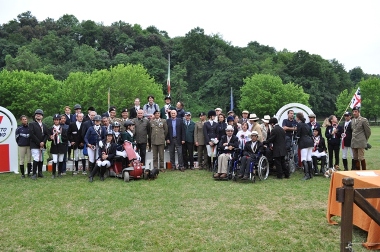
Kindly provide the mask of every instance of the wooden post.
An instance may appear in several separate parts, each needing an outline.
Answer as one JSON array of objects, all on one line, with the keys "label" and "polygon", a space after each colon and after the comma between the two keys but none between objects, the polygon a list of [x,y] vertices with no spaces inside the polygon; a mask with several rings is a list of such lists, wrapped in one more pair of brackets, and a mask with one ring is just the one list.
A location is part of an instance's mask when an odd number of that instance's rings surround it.
[{"label": "wooden post", "polygon": [[344,199],[342,203],[341,224],[341,235],[340,252],[347,252],[351,251],[352,242],[353,222],[353,215],[354,193],[354,187],[353,189],[354,182],[353,178],[346,177],[342,179],[343,184],[343,188],[337,188],[337,198],[339,190],[340,198]]}]

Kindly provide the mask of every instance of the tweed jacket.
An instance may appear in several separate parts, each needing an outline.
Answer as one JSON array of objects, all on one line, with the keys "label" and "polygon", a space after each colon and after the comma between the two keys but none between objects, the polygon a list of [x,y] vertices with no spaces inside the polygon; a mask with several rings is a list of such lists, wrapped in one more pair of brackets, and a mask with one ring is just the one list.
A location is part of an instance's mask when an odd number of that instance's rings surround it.
[{"label": "tweed jacket", "polygon": [[140,119],[136,118],[134,118],[133,121],[135,124],[135,128],[134,137],[137,144],[143,143],[147,143],[148,138],[148,134],[150,138],[150,122],[148,119],[144,118]]},{"label": "tweed jacket", "polygon": [[352,131],[351,148],[366,148],[368,140],[371,134],[371,130],[369,126],[369,123],[367,119],[361,116],[357,117],[359,118],[352,118],[351,127],[352,125]]}]

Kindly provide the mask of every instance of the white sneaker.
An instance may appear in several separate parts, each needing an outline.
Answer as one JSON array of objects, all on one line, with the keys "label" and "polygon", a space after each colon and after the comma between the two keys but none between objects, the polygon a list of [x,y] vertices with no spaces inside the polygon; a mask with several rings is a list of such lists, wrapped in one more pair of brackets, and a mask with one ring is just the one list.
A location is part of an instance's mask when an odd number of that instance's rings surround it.
[{"label": "white sneaker", "polygon": [[62,173],[60,174],[62,175],[66,175],[66,172]]},{"label": "white sneaker", "polygon": [[84,171],[83,170],[82,175],[87,175],[87,173],[88,172]]},{"label": "white sneaker", "polygon": [[77,175],[79,173],[75,171],[74,170],[73,175]]}]

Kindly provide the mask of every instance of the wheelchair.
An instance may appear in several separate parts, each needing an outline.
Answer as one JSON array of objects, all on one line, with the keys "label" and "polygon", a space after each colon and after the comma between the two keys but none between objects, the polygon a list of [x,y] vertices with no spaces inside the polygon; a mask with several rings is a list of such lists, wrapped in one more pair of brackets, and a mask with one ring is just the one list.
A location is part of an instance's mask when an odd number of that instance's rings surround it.
[{"label": "wheelchair", "polygon": [[[268,178],[269,174],[269,161],[266,156],[260,153],[256,156],[255,155],[255,160],[250,162],[249,169],[249,176],[248,180],[249,180],[253,183],[255,183],[256,179],[256,175],[258,176],[260,180],[265,180]],[[239,152],[239,157],[235,158],[231,165],[232,165],[231,170],[232,181],[237,181],[240,170],[241,164],[242,152]]]},{"label": "wheelchair", "polygon": [[241,155],[241,149],[237,148],[235,149],[234,149],[229,160],[228,159],[227,170],[227,177],[225,178],[214,178],[214,174],[217,173],[218,169],[218,161],[219,155],[223,154],[219,152],[219,150],[218,149],[217,154],[214,161],[213,160],[212,169],[212,175],[215,180],[230,180],[234,177],[233,176],[232,174],[234,165],[236,165],[239,160],[239,156]]}]

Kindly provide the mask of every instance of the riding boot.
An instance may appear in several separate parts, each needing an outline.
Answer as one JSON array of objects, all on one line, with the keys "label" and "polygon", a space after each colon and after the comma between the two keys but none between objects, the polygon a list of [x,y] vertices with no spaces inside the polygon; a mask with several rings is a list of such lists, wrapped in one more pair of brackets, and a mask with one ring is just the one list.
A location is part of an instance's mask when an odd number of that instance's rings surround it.
[{"label": "riding boot", "polygon": [[361,159],[361,164],[362,170],[366,170],[366,162],[364,158],[362,161]]},{"label": "riding boot", "polygon": [[104,181],[104,175],[106,171],[106,166],[101,166],[100,169],[100,180],[103,181]]},{"label": "riding boot", "polygon": [[326,156],[322,156],[321,159],[321,171],[320,169],[321,173],[322,174],[323,174],[327,171],[325,170],[326,162]]},{"label": "riding boot", "polygon": [[37,172],[38,162],[34,160],[33,161],[33,166],[32,177],[31,177],[34,181],[37,177],[37,173],[36,175]]},{"label": "riding boot", "polygon": [[31,176],[32,172],[32,163],[28,163],[27,166],[27,168],[28,172],[27,170],[28,174],[26,175]]},{"label": "riding boot", "polygon": [[316,156],[312,156],[312,160],[314,171],[316,175],[319,173],[318,168],[317,157]]},{"label": "riding boot", "polygon": [[96,163],[89,162],[89,171],[91,175],[93,170],[94,168],[94,164]]},{"label": "riding boot", "polygon": [[355,170],[356,162],[353,158],[352,160],[352,166],[351,170]]},{"label": "riding boot", "polygon": [[76,172],[78,172],[78,161],[74,161],[75,169]]},{"label": "riding boot", "polygon": [[360,170],[360,161],[359,160],[355,160],[355,170]]},{"label": "riding boot", "polygon": [[52,165],[52,178],[55,178],[56,174],[56,163],[53,162]]},{"label": "riding boot", "polygon": [[[312,161],[307,161],[307,162],[309,169],[309,173],[310,179],[313,178],[313,172],[312,165]],[[318,170],[316,166],[316,172]]]},{"label": "riding boot", "polygon": [[59,162],[58,165],[58,176],[60,177],[63,171],[63,162]]},{"label": "riding boot", "polygon": [[342,159],[344,167],[344,171],[348,171],[348,164],[347,159]]},{"label": "riding boot", "polygon": [[302,162],[304,169],[304,174],[305,174],[303,178],[301,179],[304,180],[309,180],[310,178],[309,169],[307,161],[303,160],[305,161],[302,161]]},{"label": "riding boot", "polygon": [[[91,178],[95,177],[95,176],[98,172],[100,168],[97,164],[95,165],[96,164],[94,163],[89,163],[91,164],[90,167],[91,170],[90,177],[93,177]],[[95,166],[93,167],[92,167],[94,164]]]},{"label": "riding boot", "polygon": [[25,177],[25,170],[24,165],[20,165],[19,164],[20,170],[22,177]]},{"label": "riding boot", "polygon": [[44,176],[42,172],[43,164],[43,162],[41,161],[39,162],[38,163],[38,177],[39,177],[43,178]]},{"label": "riding boot", "polygon": [[86,159],[82,159],[82,172],[85,172],[86,170]]}]

